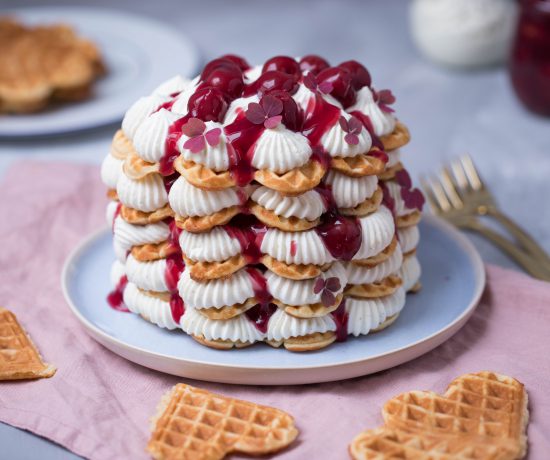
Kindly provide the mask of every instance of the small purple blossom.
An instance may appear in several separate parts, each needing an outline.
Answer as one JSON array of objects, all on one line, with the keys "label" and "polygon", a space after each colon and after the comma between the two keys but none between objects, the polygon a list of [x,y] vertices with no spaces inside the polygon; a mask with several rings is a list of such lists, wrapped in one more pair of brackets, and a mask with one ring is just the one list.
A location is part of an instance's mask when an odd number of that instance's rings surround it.
[{"label": "small purple blossom", "polygon": [[348,121],[344,116],[340,116],[339,123],[343,131],[347,133],[344,139],[349,145],[359,145],[359,139],[358,134],[360,134],[363,128],[363,124],[353,115]]},{"label": "small purple blossom", "polygon": [[265,95],[260,101],[260,103],[250,103],[245,113],[247,119],[252,123],[257,125],[262,124],[268,129],[272,129],[278,126],[282,122],[283,102],[279,99],[270,95]]},{"label": "small purple blossom", "polygon": [[315,294],[321,293],[321,302],[324,306],[329,307],[333,306],[336,300],[335,294],[339,291],[341,287],[340,280],[336,277],[330,277],[326,279],[318,278],[315,283],[313,290]]},{"label": "small purple blossom", "polygon": [[182,133],[186,135],[189,139],[184,143],[183,147],[189,150],[193,153],[197,153],[205,149],[207,143],[212,147],[219,145],[221,133],[221,128],[215,128],[206,132],[206,124],[201,120],[197,118],[191,118],[182,128]]}]

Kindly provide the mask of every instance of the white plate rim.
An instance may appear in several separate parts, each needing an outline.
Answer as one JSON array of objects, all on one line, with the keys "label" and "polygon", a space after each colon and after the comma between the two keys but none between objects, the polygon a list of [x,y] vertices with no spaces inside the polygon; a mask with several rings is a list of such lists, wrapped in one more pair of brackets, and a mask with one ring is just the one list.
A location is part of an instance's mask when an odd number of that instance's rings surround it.
[{"label": "white plate rim", "polygon": [[[50,14],[57,12],[66,12],[70,15],[78,12],[84,15],[88,12],[98,15],[102,14],[127,18],[135,22],[150,23],[158,29],[162,29],[178,38],[180,44],[185,50],[186,58],[189,62],[190,76],[198,70],[200,62],[200,52],[195,43],[184,33],[171,24],[152,17],[118,8],[73,4],[75,5],[31,5],[13,6],[2,11],[3,15],[23,16],[27,14],[39,14],[43,12]],[[93,123],[85,124],[81,122],[67,127],[43,128],[34,128],[30,133],[17,131],[9,132],[0,130],[0,140],[13,141],[27,138],[34,139],[57,137],[91,131],[105,127],[121,121],[126,109],[105,116],[101,121],[97,120]],[[64,22],[62,18],[57,22]]]},{"label": "white plate rim", "polygon": [[92,337],[117,354],[116,352],[103,343],[103,341],[131,352],[141,354],[152,359],[167,360],[181,364],[191,364],[219,370],[224,369],[233,369],[241,371],[284,371],[327,370],[356,365],[389,357],[409,350],[420,349],[421,351],[403,362],[413,359],[433,349],[448,339],[462,327],[473,313],[479,302],[483,293],[486,281],[486,275],[484,265],[480,255],[468,238],[451,225],[440,218],[430,215],[424,215],[423,218],[442,230],[453,238],[465,252],[472,263],[474,270],[474,276],[476,284],[474,292],[469,304],[462,313],[452,322],[428,336],[396,349],[365,358],[354,359],[326,365],[321,364],[301,366],[264,366],[260,367],[256,366],[214,363],[195,359],[185,359],[150,351],[146,349],[128,344],[110,335],[92,323],[82,315],[74,303],[69,293],[69,273],[71,267],[85,249],[110,229],[104,227],[94,232],[83,240],[69,255],[64,263],[61,275],[62,291],[68,306],[72,312]]}]

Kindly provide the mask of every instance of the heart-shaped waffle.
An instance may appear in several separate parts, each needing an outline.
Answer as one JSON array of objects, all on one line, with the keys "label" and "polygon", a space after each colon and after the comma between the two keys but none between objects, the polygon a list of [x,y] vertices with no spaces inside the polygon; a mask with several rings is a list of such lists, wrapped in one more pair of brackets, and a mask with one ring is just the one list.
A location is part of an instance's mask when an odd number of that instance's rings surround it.
[{"label": "heart-shaped waffle", "polygon": [[262,455],[280,450],[292,443],[298,434],[293,418],[288,414],[278,409],[211,393],[205,390],[179,383],[163,398],[156,418],[153,422],[153,432],[147,448],[154,458],[160,460],[220,460],[232,451],[253,455]]},{"label": "heart-shaped waffle", "polygon": [[399,395],[389,400],[382,409],[385,425],[373,430],[368,430],[358,435],[350,445],[351,456],[355,459],[442,459],[510,460],[522,458],[525,454],[527,441],[526,428],[528,419],[527,396],[523,385],[513,378],[486,371],[473,374],[466,374],[452,381],[444,395],[423,391],[413,391]]}]

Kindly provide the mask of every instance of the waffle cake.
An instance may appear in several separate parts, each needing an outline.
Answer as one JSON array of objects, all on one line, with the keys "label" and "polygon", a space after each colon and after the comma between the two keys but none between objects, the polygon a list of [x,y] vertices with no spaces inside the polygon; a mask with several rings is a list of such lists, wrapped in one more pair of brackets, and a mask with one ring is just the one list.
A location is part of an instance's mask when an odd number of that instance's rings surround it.
[{"label": "waffle cake", "polygon": [[128,110],[102,164],[101,176],[108,189],[107,219],[112,228],[115,259],[111,272],[113,288],[108,300],[113,308],[128,310],[161,327],[181,330],[202,344],[219,349],[241,348],[260,342],[294,351],[316,350],[351,337],[375,332],[393,324],[404,306],[407,291],[419,290],[420,266],[416,257],[423,197],[413,186],[401,160],[401,151],[411,138],[405,125],[393,115],[394,98],[390,90],[375,90],[368,70],[355,60],[332,67],[318,55],[296,59],[279,55],[254,68],[239,56],[227,55],[209,62],[198,76],[190,81],[177,75],[134,103]]},{"label": "waffle cake", "polygon": [[353,460],[379,459],[444,460],[458,459],[495,460],[513,460],[525,457],[527,447],[528,397],[523,385],[514,378],[486,371],[473,374],[467,374],[454,379],[443,396],[427,391],[413,391],[399,395],[386,402],[382,410],[385,423],[382,427],[362,432],[352,442],[349,449]]},{"label": "waffle cake", "polygon": [[90,95],[93,82],[106,71],[99,52],[94,44],[77,36],[73,29],[66,25],[26,26],[13,19],[0,17],[0,41],[2,48],[0,55],[0,112],[25,113],[37,111],[46,107],[49,103],[82,100]]}]

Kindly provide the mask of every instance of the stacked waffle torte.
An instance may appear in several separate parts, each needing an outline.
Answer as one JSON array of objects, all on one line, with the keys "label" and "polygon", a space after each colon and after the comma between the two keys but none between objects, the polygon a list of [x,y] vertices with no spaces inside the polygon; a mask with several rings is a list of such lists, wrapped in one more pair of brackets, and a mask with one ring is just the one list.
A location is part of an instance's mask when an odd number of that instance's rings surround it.
[{"label": "stacked waffle torte", "polygon": [[216,348],[238,348],[262,341],[294,351],[316,350],[346,337],[363,335],[387,327],[397,318],[405,303],[405,292],[419,288],[420,268],[414,252],[419,240],[417,225],[424,200],[400,162],[400,148],[410,140],[406,127],[393,116],[391,91],[373,89],[369,72],[360,64],[352,60],[333,67],[317,55],[296,59],[278,55],[259,67],[250,67],[242,58],[228,55],[209,62],[198,77],[190,81],[176,76],[136,102],[126,114],[102,167],[102,177],[109,189],[108,220],[113,230],[116,259],[111,274],[115,288],[108,298],[113,308],[126,309],[165,329],[180,329],[201,343]]}]

